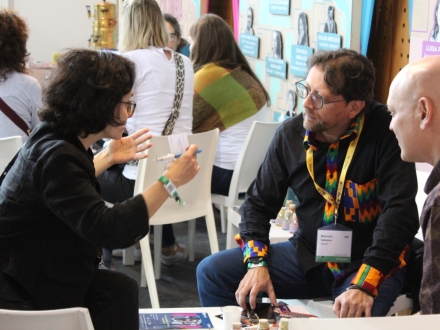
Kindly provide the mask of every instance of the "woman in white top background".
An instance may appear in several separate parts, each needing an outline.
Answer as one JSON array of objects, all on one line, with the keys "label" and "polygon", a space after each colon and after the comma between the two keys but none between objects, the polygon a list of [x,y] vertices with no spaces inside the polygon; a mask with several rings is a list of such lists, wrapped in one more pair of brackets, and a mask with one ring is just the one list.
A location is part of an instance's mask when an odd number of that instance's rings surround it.
[{"label": "woman in white top background", "polygon": [[[40,122],[37,115],[37,111],[42,105],[42,96],[41,87],[38,81],[27,74],[26,63],[29,54],[26,47],[28,36],[28,29],[24,20],[13,11],[8,9],[0,10],[0,97],[24,122],[30,131]],[[0,106],[0,126],[0,138],[18,135],[22,136],[23,140],[27,139],[27,134],[21,129],[7,116],[3,113],[4,109]]]},{"label": "woman in white top background", "polygon": [[[122,18],[119,38],[118,51],[136,64],[136,77],[133,89],[133,100],[137,105],[136,112],[127,122],[127,133],[131,134],[141,128],[148,127],[153,136],[161,135],[167,121],[172,111],[176,92],[176,65],[174,51],[167,47],[169,38],[161,10],[155,0],[124,0],[122,8]],[[121,202],[133,196],[134,186],[137,173],[137,164],[127,164],[124,168],[118,167],[109,169],[98,178],[104,199],[110,203]],[[184,80],[183,97],[180,109],[180,114],[174,126],[173,134],[184,133],[191,134],[192,124],[192,115],[194,72],[190,60],[182,55],[184,66]],[[187,248],[175,241],[172,225],[163,225],[162,263],[168,265],[186,258],[188,254]],[[135,259],[140,260],[140,250],[135,250]],[[113,255],[119,255],[120,251],[116,251]]]},{"label": "woman in white top background", "polygon": [[206,14],[199,19],[190,32],[192,41],[191,46],[191,59],[195,71],[193,123],[193,133],[205,132],[216,128],[220,129],[211,181],[211,192],[215,194],[228,195],[233,172],[239,155],[249,131],[254,121],[269,121],[269,95],[251,68],[246,58],[241,51],[228,24],[220,17],[214,14]]}]

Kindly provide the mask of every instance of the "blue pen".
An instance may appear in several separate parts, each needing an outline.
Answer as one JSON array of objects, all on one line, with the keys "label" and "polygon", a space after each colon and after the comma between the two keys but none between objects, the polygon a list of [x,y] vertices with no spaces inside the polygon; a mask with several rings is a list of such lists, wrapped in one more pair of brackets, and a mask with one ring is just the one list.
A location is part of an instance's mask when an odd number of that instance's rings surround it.
[{"label": "blue pen", "polygon": [[[175,154],[177,155],[171,154],[167,154],[169,155],[162,156],[155,159],[153,160],[156,161],[170,161],[178,158],[183,154]],[[198,154],[202,152],[201,148],[196,151],[196,154]]]}]

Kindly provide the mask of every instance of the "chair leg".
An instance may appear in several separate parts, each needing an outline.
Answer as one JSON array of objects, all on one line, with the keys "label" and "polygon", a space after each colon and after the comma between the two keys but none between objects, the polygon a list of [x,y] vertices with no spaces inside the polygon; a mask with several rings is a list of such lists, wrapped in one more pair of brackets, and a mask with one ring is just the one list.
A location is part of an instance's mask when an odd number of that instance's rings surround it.
[{"label": "chair leg", "polygon": [[160,308],[156,283],[154,271],[152,266],[153,264],[149,242],[149,234],[140,241],[140,245],[142,253],[142,263],[141,268],[142,266],[141,279],[141,287],[144,287],[147,282],[152,308]]},{"label": "chair leg", "polygon": [[123,249],[122,261],[124,265],[133,265],[135,264],[134,257],[134,251],[135,247],[133,246]]},{"label": "chair leg", "polygon": [[215,221],[212,210],[209,213],[208,211],[205,217],[206,224],[211,251],[211,255],[217,252],[219,252],[219,248],[216,229],[215,222]]},{"label": "chair leg", "polygon": [[221,229],[222,233],[226,233],[227,215],[227,208],[223,205],[219,205],[221,221]]},{"label": "chair leg", "polygon": [[189,241],[188,248],[189,250],[188,259],[191,263],[192,262],[195,260],[195,255],[194,242],[195,238],[196,220],[194,219],[188,221],[188,237]]},{"label": "chair leg", "polygon": [[228,221],[227,224],[226,243],[226,249],[229,249],[233,247],[237,247],[238,245],[236,244],[235,237],[239,232],[239,228],[236,226],[230,221]]},{"label": "chair leg", "polygon": [[155,225],[154,228],[154,252],[153,250],[154,256],[154,265],[155,279],[158,280],[161,278],[161,258],[162,242],[163,226],[161,225]]}]

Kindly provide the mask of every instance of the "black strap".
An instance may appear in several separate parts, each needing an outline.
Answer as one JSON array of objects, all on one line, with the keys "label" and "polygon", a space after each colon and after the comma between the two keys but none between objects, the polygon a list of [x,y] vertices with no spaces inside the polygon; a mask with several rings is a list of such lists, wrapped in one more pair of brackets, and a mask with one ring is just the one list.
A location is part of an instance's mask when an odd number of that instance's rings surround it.
[{"label": "black strap", "polygon": [[21,117],[15,112],[4,102],[2,98],[0,98],[0,110],[18,127],[28,136],[30,133],[30,131],[27,125]]}]

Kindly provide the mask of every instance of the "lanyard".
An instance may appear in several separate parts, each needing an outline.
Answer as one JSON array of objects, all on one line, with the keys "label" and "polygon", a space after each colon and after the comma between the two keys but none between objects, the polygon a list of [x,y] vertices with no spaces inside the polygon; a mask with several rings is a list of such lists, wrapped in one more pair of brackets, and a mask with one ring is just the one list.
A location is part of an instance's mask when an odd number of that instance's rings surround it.
[{"label": "lanyard", "polygon": [[342,196],[345,179],[349,166],[353,158],[354,153],[363,127],[364,121],[364,115],[362,115],[359,126],[359,130],[356,138],[351,141],[346,155],[338,183],[336,195],[336,202],[331,194],[317,184],[314,177],[313,152],[312,148],[308,148],[306,154],[306,161],[308,170],[313,181],[316,189],[326,200],[326,201],[335,206],[334,221],[336,225],[338,214],[338,209]]}]

